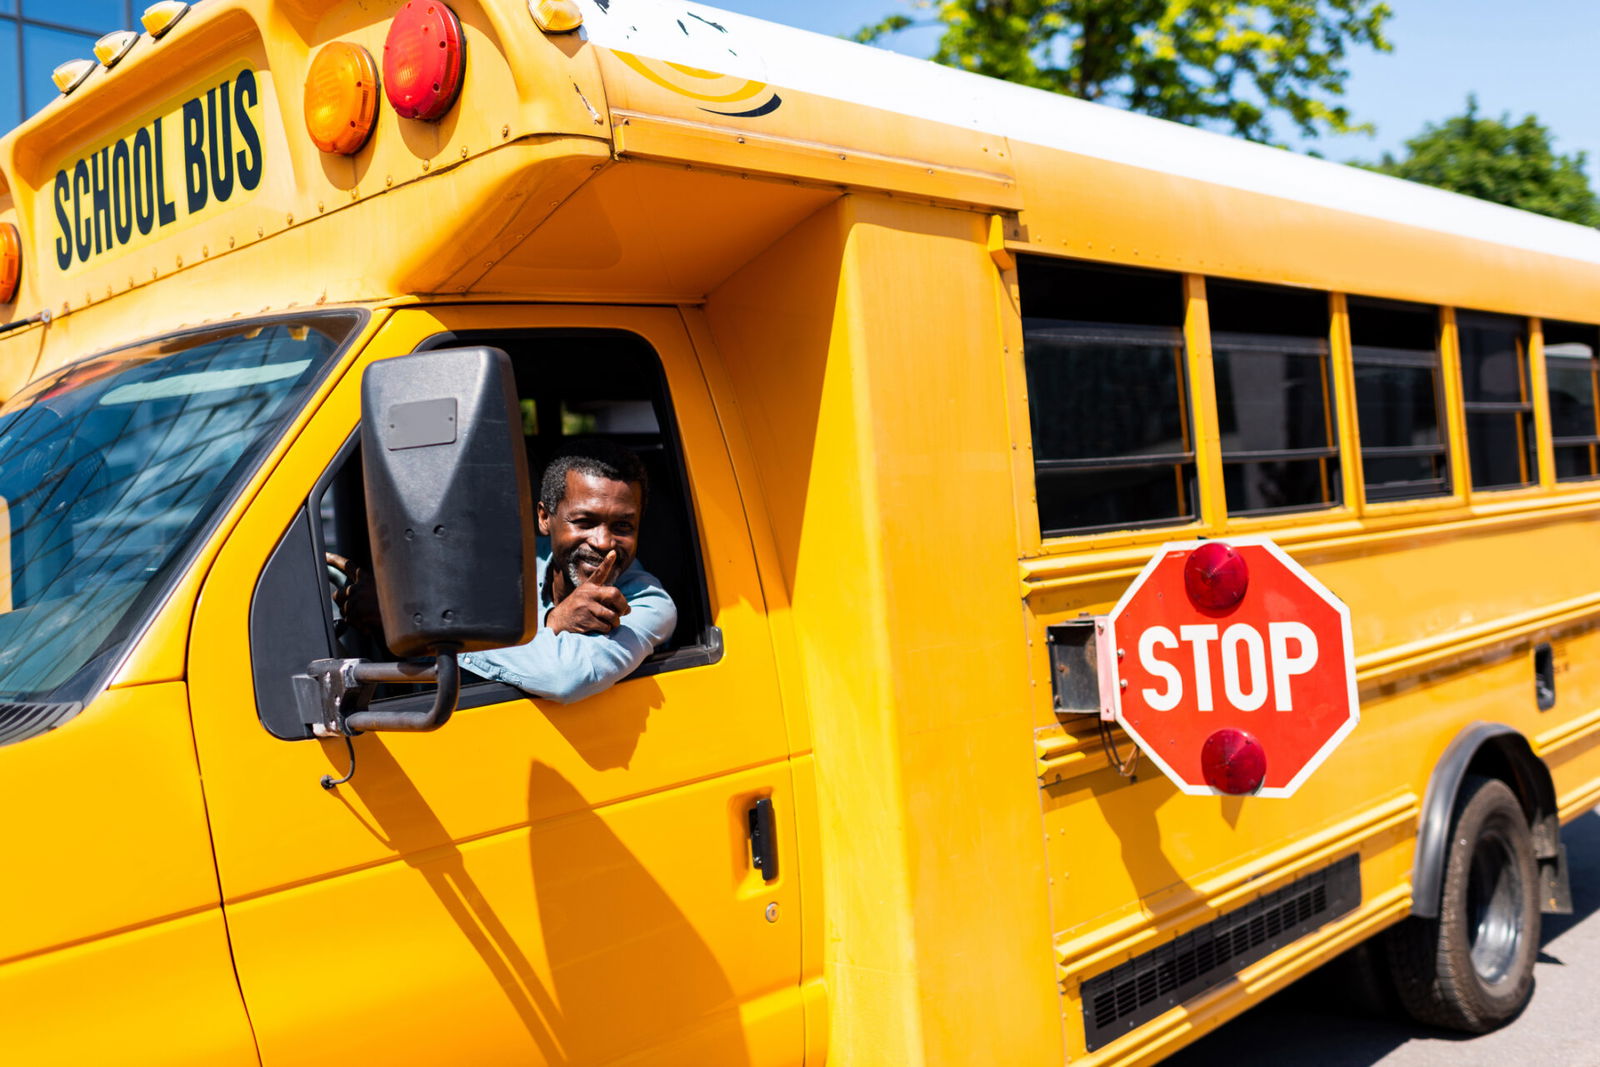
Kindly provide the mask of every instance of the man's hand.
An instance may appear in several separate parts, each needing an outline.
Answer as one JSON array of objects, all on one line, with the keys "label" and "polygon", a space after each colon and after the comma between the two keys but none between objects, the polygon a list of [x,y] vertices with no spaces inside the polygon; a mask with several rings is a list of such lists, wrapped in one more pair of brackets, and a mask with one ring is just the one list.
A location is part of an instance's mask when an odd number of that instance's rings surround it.
[{"label": "man's hand", "polygon": [[344,576],[345,583],[332,594],[333,603],[338,608],[341,618],[356,630],[383,643],[384,639],[382,620],[375,583],[361,567],[342,556],[331,552],[325,552],[326,564]]},{"label": "man's hand", "polygon": [[570,632],[586,634],[608,634],[614,630],[622,617],[631,611],[626,599],[619,589],[610,584],[617,559],[617,551],[611,550],[588,577],[546,615],[544,625],[553,632]]}]

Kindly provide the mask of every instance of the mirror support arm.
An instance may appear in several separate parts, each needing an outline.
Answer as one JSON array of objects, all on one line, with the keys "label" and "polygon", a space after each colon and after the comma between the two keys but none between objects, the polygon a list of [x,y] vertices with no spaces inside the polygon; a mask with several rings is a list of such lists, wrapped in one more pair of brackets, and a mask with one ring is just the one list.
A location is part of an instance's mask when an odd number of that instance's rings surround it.
[{"label": "mirror support arm", "polygon": [[356,669],[356,679],[361,682],[434,682],[437,686],[434,706],[426,712],[411,712],[363,710],[348,716],[345,721],[347,731],[385,731],[428,732],[443,726],[455,711],[459,697],[460,676],[456,653],[452,650],[438,653],[433,665],[422,665],[412,662],[388,663],[362,663]]},{"label": "mirror support arm", "polygon": [[[432,663],[413,661],[380,663],[357,659],[327,659],[314,661],[302,677],[315,688],[321,714],[312,731],[320,737],[350,736],[363,731],[429,732],[443,726],[456,711],[461,679],[455,650],[441,650]],[[435,683],[437,688],[433,707],[426,711],[363,711],[374,686],[385,683]]]}]

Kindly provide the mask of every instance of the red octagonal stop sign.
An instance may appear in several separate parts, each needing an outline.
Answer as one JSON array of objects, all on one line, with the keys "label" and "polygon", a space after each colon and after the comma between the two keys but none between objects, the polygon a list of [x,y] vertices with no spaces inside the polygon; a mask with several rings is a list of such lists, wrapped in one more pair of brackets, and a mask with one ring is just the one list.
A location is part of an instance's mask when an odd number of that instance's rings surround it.
[{"label": "red octagonal stop sign", "polygon": [[1163,545],[1108,617],[1117,655],[1117,721],[1180,789],[1191,795],[1246,793],[1270,797],[1289,797],[1357,724],[1358,712],[1349,611],[1343,603],[1267,538],[1239,538]]}]

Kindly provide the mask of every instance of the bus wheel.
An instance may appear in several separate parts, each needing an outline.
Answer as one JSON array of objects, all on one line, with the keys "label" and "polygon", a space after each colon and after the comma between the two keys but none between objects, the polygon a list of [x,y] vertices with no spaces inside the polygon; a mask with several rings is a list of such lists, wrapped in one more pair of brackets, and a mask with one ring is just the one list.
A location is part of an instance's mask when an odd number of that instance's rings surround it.
[{"label": "bus wheel", "polygon": [[1534,962],[1539,948],[1540,920],[1537,872],[1531,833],[1521,805],[1506,784],[1498,780],[1473,777],[1463,782],[1445,867],[1439,918],[1411,918],[1390,931],[1388,945],[1400,1000],[1413,1018],[1428,1024],[1475,1033],[1491,1030],[1514,1018],[1532,994]]}]

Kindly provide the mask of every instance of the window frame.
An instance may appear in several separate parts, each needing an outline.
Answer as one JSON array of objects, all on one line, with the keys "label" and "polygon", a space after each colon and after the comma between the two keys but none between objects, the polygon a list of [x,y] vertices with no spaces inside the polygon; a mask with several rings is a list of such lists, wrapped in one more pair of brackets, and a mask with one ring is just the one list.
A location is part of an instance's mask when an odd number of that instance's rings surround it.
[{"label": "window frame", "polygon": [[[1452,391],[1451,361],[1447,353],[1446,314],[1440,306],[1352,294],[1345,298],[1346,316],[1352,319],[1358,306],[1428,314],[1432,321],[1432,361],[1426,361],[1421,350],[1355,344],[1353,323],[1348,326],[1352,414],[1359,455],[1363,506],[1367,514],[1389,510],[1418,510],[1458,504],[1465,488],[1453,442],[1457,400]],[[1361,366],[1406,366],[1432,370],[1438,446],[1370,446],[1360,436],[1360,399],[1356,371]],[[1439,492],[1423,494],[1404,492],[1374,497],[1366,469],[1366,459],[1407,455],[1438,455],[1441,459],[1443,489]],[[1363,358],[1360,350],[1384,355]],[[1459,371],[1457,367],[1457,389],[1459,393]]]},{"label": "window frame", "polygon": [[[1200,529],[1205,521],[1203,485],[1204,435],[1199,419],[1200,385],[1196,380],[1196,361],[1190,326],[1193,303],[1186,274],[1140,266],[1028,252],[1018,257],[1015,331],[1017,359],[1011,362],[1020,440],[1026,442],[1026,450],[1020,449],[1016,475],[1025,480],[1026,490],[1018,499],[1023,528],[1038,533],[1033,545],[1023,550],[1023,555],[1049,555],[1064,543],[1076,547],[1086,543],[1166,541],[1186,530]],[[1029,386],[1028,317],[1022,313],[1022,263],[1025,259],[1107,274],[1143,275],[1149,281],[1165,275],[1178,282],[1177,301],[1181,326],[1049,318],[1051,329],[1088,341],[1127,343],[1141,347],[1173,347],[1180,431],[1189,447],[1184,451],[1129,456],[1101,456],[1041,460],[1036,449],[1033,428],[1039,399]],[[1169,468],[1175,471],[1175,498],[1187,504],[1186,513],[1164,518],[1047,529],[1039,505],[1040,475],[1079,470],[1091,471]]]},{"label": "window frame", "polygon": [[[1462,440],[1466,463],[1464,471],[1468,492],[1473,495],[1524,492],[1540,489],[1545,483],[1545,472],[1541,457],[1538,399],[1533,364],[1534,331],[1528,317],[1511,314],[1459,308],[1455,310],[1454,321]],[[1520,323],[1517,382],[1522,395],[1521,402],[1470,400],[1467,396],[1467,358],[1463,335],[1473,320],[1499,320]],[[1479,485],[1473,471],[1473,444],[1471,422],[1474,415],[1516,415],[1520,432],[1518,462],[1524,476],[1520,482]]]},{"label": "window frame", "polygon": [[[1560,487],[1580,487],[1600,480],[1600,325],[1547,319],[1538,323],[1539,351],[1544,367],[1544,381],[1543,398],[1549,411],[1550,477],[1553,485]],[[1548,332],[1552,324],[1564,327],[1577,327],[1594,331],[1596,338],[1586,362],[1590,389],[1590,409],[1593,422],[1592,434],[1556,436],[1553,406],[1550,402],[1553,396],[1550,371],[1551,359]],[[1563,476],[1559,471],[1561,450],[1587,446],[1589,454],[1589,473]],[[1564,360],[1577,358],[1559,354],[1556,359]]]},{"label": "window frame", "polygon": [[[1210,360],[1215,382],[1218,350],[1280,353],[1293,358],[1314,358],[1320,360],[1325,435],[1330,443],[1324,446],[1261,450],[1241,450],[1230,453],[1221,440],[1221,391],[1214,387],[1214,406],[1219,427],[1218,457],[1224,480],[1223,497],[1227,520],[1250,520],[1283,516],[1335,512],[1346,507],[1343,470],[1344,462],[1341,436],[1333,346],[1326,337],[1257,334],[1232,331],[1211,331]],[[1279,461],[1292,462],[1317,460],[1325,498],[1322,502],[1266,508],[1237,509],[1227,500],[1226,481],[1228,468],[1254,463]]]}]

